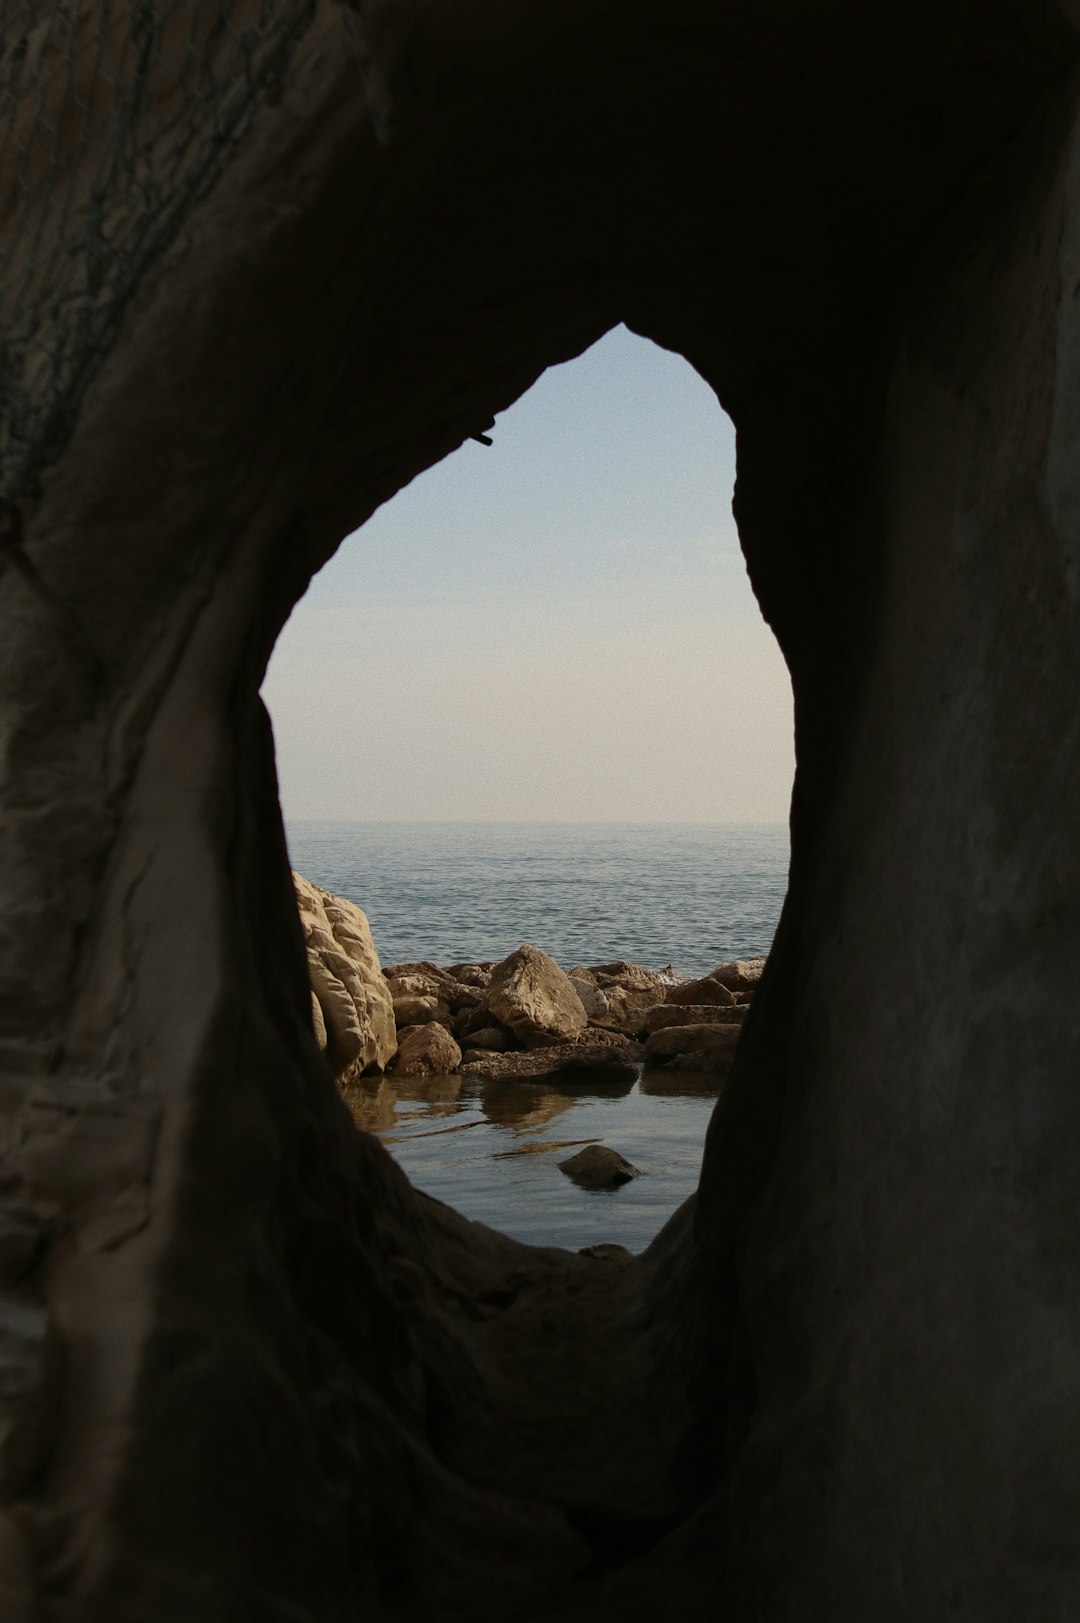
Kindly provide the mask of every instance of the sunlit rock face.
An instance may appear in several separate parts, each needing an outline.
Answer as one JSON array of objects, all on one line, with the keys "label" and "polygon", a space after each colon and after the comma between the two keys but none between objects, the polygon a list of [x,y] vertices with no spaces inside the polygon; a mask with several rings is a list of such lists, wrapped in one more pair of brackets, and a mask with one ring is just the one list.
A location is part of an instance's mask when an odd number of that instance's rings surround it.
[{"label": "sunlit rock face", "polygon": [[328,892],[294,871],[293,880],[307,956],[309,981],[320,1015],[312,1017],[317,1040],[321,1015],[325,1049],[335,1077],[347,1079],[372,1070],[384,1070],[397,1051],[395,1004],[385,980],[366,914],[357,905]]},{"label": "sunlit rock face", "polygon": [[[1078,1613],[1080,1258],[1076,859],[1080,613],[1080,177],[1076,6],[1039,0],[696,4],[692,3],[319,6],[277,89],[137,287],[64,451],[5,525],[0,570],[3,814],[0,856],[0,1402],[0,1613],[8,1620],[558,1619],[1058,1620]],[[618,320],[686,355],[715,388],[740,433],[736,513],[754,587],[793,672],[798,754],[789,903],[707,1143],[700,1191],[637,1262],[528,1250],[419,1197],[336,1096],[313,1032],[304,946],[277,808],[271,737],[257,694],[269,647],[312,572],[379,502]],[[49,95],[70,82],[42,31],[32,63]]]}]

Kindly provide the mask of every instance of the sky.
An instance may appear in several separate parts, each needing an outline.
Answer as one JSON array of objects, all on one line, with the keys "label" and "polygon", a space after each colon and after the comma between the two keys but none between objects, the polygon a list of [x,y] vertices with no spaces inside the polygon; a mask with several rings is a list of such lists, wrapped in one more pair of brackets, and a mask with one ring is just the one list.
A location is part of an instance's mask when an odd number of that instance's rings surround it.
[{"label": "sky", "polygon": [[775,823],[787,820],[793,770],[791,687],[785,665],[751,592],[730,509],[735,470],[735,432],[711,390],[685,360],[619,327],[574,361],[552,368],[494,424],[490,449],[471,441],[402,490],[344,543],[314,580],[280,636],[262,689],[273,724],[285,819]]}]

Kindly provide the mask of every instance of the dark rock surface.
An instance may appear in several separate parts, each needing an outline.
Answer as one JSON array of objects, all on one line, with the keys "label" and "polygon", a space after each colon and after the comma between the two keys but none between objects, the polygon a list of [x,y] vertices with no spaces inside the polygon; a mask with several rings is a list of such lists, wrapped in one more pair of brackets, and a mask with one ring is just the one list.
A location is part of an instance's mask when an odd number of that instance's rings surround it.
[{"label": "dark rock surface", "polygon": [[648,1035],[670,1027],[696,1025],[741,1025],[747,1013],[746,1006],[715,1004],[665,1004],[654,1006],[645,1012],[644,1029]]},{"label": "dark rock surface", "polygon": [[711,1073],[726,1076],[731,1068],[740,1036],[740,1027],[736,1024],[709,1023],[701,1024],[673,1025],[656,1031],[647,1038],[645,1045],[646,1064],[667,1066]]},{"label": "dark rock surface", "polygon": [[622,1046],[577,1043],[547,1046],[526,1052],[493,1053],[472,1060],[464,1066],[464,1075],[484,1080],[517,1079],[539,1081],[556,1077],[564,1079],[607,1083],[632,1082],[637,1076],[637,1064]]},{"label": "dark rock surface", "polygon": [[591,1145],[576,1154],[557,1163],[560,1170],[573,1181],[583,1188],[597,1190],[613,1190],[641,1174],[640,1170],[611,1148],[601,1145]]},{"label": "dark rock surface", "polygon": [[[281,76],[246,120],[154,146],[181,85],[217,83],[210,65],[256,10],[11,6],[6,14],[4,161],[14,262],[58,229],[30,302],[69,263],[96,300],[132,224],[162,194],[179,208],[115,319],[84,305],[103,350],[33,478],[0,508],[0,1207],[33,1231],[19,1235],[4,1434],[16,1439],[0,1486],[0,1610],[6,1623],[1072,1623],[1080,1594],[1080,10],[1073,0],[477,0],[468,6],[311,7],[312,25],[270,64]],[[371,512],[619,321],[686,357],[729,409],[739,432],[736,517],[753,589],[793,676],[797,775],[789,899],[713,1120],[698,1191],[641,1258],[612,1266],[514,1243],[416,1193],[335,1094],[315,1032],[261,684],[274,638],[314,573]],[[88,217],[112,153],[139,155],[125,192]],[[149,103],[126,135],[109,124],[144,83]],[[230,97],[278,74],[220,74]],[[15,293],[0,287],[6,361]]]}]

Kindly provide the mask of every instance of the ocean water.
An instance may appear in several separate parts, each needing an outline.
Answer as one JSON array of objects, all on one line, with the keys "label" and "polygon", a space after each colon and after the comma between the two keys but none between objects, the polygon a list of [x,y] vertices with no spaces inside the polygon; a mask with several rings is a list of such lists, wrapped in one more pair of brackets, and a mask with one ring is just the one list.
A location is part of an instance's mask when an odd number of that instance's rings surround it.
[{"label": "ocean water", "polygon": [[[305,876],[366,909],[383,963],[499,959],[529,940],[567,967],[621,958],[696,976],[723,959],[768,953],[787,886],[787,828],[706,826],[296,822],[287,828],[291,861]],[[531,1243],[570,1248],[611,1241],[640,1252],[696,1186],[707,1122],[718,1092],[714,1078],[640,1067],[637,1080],[620,1084],[486,1083],[456,1077],[366,1079],[349,1100],[357,1124],[380,1137],[416,1185],[470,1217]],[[636,1165],[641,1175],[612,1192],[580,1190],[557,1165],[589,1142],[607,1143]]]},{"label": "ocean water", "polygon": [[566,968],[623,958],[658,969],[670,964],[683,975],[701,975],[724,959],[768,953],[786,890],[789,845],[787,826],[325,822],[299,821],[287,825],[291,865],[311,880],[360,905],[366,911],[383,964],[425,959],[441,962],[499,960],[527,941],[543,949]]}]

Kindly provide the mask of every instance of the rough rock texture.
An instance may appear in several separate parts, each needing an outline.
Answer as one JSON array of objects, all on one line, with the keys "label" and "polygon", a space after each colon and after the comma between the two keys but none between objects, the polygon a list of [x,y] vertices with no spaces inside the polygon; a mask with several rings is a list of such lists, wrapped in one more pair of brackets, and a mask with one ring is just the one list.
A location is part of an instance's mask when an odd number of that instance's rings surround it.
[{"label": "rough rock texture", "polygon": [[643,1058],[643,1049],[641,1043],[621,1032],[604,1027],[589,1026],[577,1036],[576,1042],[581,1045],[601,1045],[616,1048],[627,1057],[638,1059]]},{"label": "rough rock texture", "polygon": [[570,974],[570,981],[581,1002],[589,1021],[602,1020],[609,1012],[609,1004],[607,998],[594,981]]},{"label": "rough rock texture", "polygon": [[622,1082],[635,1080],[637,1073],[637,1063],[623,1047],[603,1044],[591,1045],[578,1043],[557,1045],[516,1053],[491,1053],[470,1062],[464,1069],[467,1076],[488,1080],[514,1079],[539,1081],[558,1078],[570,1081]]},{"label": "rough rock texture", "polygon": [[485,995],[486,1008],[527,1046],[534,1047],[572,1038],[587,1025],[586,1012],[571,980],[550,957],[531,945],[524,945],[495,967]]},{"label": "rough rock texture", "polygon": [[487,1026],[470,1032],[468,1036],[468,1041],[472,1049],[493,1052],[502,1052],[507,1046],[506,1034],[499,1028]]},{"label": "rough rock texture", "polygon": [[485,989],[490,982],[494,964],[481,964],[459,963],[448,967],[446,973],[462,984],[480,990]]},{"label": "rough rock texture", "polygon": [[449,1009],[434,998],[408,994],[401,996],[395,996],[393,1000],[393,1011],[398,1032],[407,1027],[434,1022],[447,1025],[451,1018]]},{"label": "rough rock texture", "polygon": [[617,988],[621,990],[639,992],[647,991],[653,993],[653,1001],[662,1001],[668,988],[678,983],[678,977],[669,969],[662,971],[652,971],[643,966],[621,960],[591,967],[589,973],[597,985],[603,988]]},{"label": "rough rock texture", "polygon": [[572,1156],[558,1162],[559,1169],[581,1187],[598,1190],[609,1190],[617,1188],[640,1174],[640,1170],[627,1160],[618,1152],[602,1145],[591,1145]]},{"label": "rough rock texture", "polygon": [[738,1024],[703,1023],[667,1027],[656,1031],[647,1038],[645,1045],[646,1064],[701,1071],[725,1077],[730,1071],[741,1032]]},{"label": "rough rock texture", "polygon": [[643,1032],[646,1013],[655,1003],[658,994],[656,988],[651,986],[636,986],[623,987],[611,984],[605,994],[608,1007],[605,1015],[596,1017],[598,1023],[610,1025],[612,1029],[630,1037],[636,1037]]},{"label": "rough rock texture", "polygon": [[366,916],[357,905],[331,894],[294,872],[292,876],[306,946],[310,986],[322,1012],[325,1031],[322,1042],[336,1075],[385,1068],[397,1049],[393,1002],[385,982]]},{"label": "rough rock texture", "polygon": [[764,972],[767,960],[764,956],[747,960],[734,960],[717,965],[710,973],[708,979],[734,991],[751,991],[755,989]]},{"label": "rough rock texture", "polygon": [[676,1005],[708,1004],[721,1007],[734,1005],[736,999],[733,991],[715,977],[710,977],[682,983],[667,992],[667,1002]]},{"label": "rough rock texture", "polygon": [[651,1007],[646,1013],[644,1021],[644,1031],[649,1034],[671,1027],[709,1024],[740,1025],[748,1013],[746,1006],[715,1004],[663,1004]]},{"label": "rough rock texture", "polygon": [[[574,0],[322,5],[246,130],[206,121],[218,156],[106,335],[112,341],[36,490],[0,516],[0,1220],[21,1349],[0,1395],[21,1456],[0,1515],[0,1610],[6,1623],[504,1622],[1069,1623],[1080,1613],[1080,1202],[1080,926],[1075,906],[1080,652],[1080,9],[1074,0]],[[562,362],[620,322],[687,357],[738,426],[736,518],[752,586],[793,676],[796,756],[789,898],[708,1135],[698,1193],[642,1257],[618,1266],[513,1243],[417,1194],[335,1094],[318,1048],[260,683],[277,630],[343,536]],[[172,8],[63,7],[85,30],[68,54],[57,0],[4,11],[35,35],[2,72],[22,153],[0,206],[18,258],[64,202],[93,196],[104,150],[139,156],[138,187],[86,227],[100,273],[148,201],[142,125],[128,148],[77,144],[94,72],[94,125],[148,73],[166,88],[145,122],[169,130],[179,71],[208,79],[215,5]],[[559,1109],[554,1089],[490,1083],[508,1113]],[[223,36],[263,16],[237,0]],[[640,760],[670,779],[684,763]]]},{"label": "rough rock texture", "polygon": [[452,1074],[460,1069],[462,1056],[460,1048],[446,1027],[433,1022],[408,1028],[401,1033],[396,1057],[393,1063],[393,1075],[409,1077]]}]

